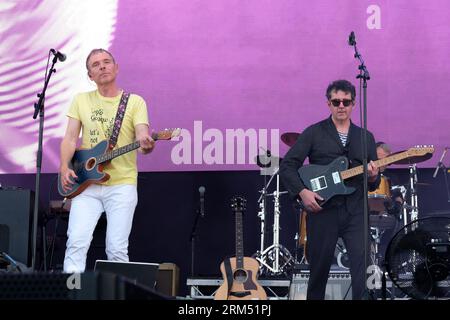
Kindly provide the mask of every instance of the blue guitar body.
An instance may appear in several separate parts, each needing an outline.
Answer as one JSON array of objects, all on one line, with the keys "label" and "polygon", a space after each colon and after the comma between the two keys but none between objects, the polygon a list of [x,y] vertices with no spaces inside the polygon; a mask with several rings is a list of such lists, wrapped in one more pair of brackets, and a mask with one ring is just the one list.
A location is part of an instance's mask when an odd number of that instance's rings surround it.
[{"label": "blue guitar body", "polygon": [[108,151],[108,141],[104,140],[91,149],[82,149],[75,151],[74,155],[69,165],[69,166],[75,173],[78,177],[74,182],[70,190],[64,191],[61,184],[60,176],[58,174],[58,190],[61,195],[69,199],[75,197],[87,188],[91,184],[107,181],[110,177],[107,173],[102,172],[105,163],[100,163],[99,157]]}]

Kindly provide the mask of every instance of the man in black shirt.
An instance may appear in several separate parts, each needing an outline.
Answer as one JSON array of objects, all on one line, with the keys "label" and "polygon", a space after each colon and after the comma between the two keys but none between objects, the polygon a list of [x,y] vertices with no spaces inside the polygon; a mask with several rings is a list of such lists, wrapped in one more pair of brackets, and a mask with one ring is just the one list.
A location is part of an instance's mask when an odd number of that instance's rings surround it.
[{"label": "man in black shirt", "polygon": [[[337,80],[329,85],[326,92],[327,102],[331,117],[310,126],[300,135],[296,143],[287,153],[280,165],[280,173],[282,181],[293,199],[300,199],[308,213],[306,218],[307,232],[307,258],[310,269],[310,275],[307,293],[307,299],[324,299],[328,275],[334,255],[335,248],[338,237],[342,237],[349,255],[352,281],[352,299],[363,299],[365,294],[364,227],[363,202],[365,198],[363,190],[363,176],[358,175],[345,181],[346,186],[357,188],[351,195],[338,195],[331,198],[322,208],[318,203],[323,199],[316,193],[307,189],[300,179],[297,171],[303,164],[307,156],[310,164],[327,165],[340,156],[345,156],[349,161],[349,168],[362,165],[361,128],[351,123],[351,116],[355,103],[356,90],[354,86],[347,80]],[[378,169],[372,160],[377,160],[375,140],[371,132],[367,132],[368,151],[368,172],[369,190],[375,190],[380,182]]]}]

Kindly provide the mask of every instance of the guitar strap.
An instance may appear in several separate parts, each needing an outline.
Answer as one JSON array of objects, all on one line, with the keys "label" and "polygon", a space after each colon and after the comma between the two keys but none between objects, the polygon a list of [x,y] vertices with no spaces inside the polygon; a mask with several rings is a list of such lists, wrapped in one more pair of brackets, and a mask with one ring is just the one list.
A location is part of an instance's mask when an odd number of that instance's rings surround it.
[{"label": "guitar strap", "polygon": [[232,288],[233,280],[233,274],[230,261],[230,258],[226,258],[224,261],[224,263],[226,274],[227,282],[228,286],[227,291],[227,298],[230,294],[231,288]]},{"label": "guitar strap", "polygon": [[121,98],[116,115],[114,122],[114,127],[109,140],[109,149],[112,150],[115,146],[117,142],[121,127],[123,119],[125,114],[128,101],[130,95],[131,94],[124,91],[121,97]]}]

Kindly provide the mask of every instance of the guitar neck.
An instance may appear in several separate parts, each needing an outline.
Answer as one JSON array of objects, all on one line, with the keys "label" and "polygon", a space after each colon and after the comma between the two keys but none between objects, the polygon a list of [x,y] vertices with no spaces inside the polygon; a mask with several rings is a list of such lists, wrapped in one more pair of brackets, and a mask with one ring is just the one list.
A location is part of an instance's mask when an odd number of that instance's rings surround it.
[{"label": "guitar neck", "polygon": [[[377,167],[384,166],[391,164],[395,162],[403,159],[408,158],[408,153],[409,152],[405,151],[385,158],[374,161],[374,162]],[[342,171],[341,173],[341,177],[344,181],[345,180],[363,173],[363,166],[361,165],[356,167]]]},{"label": "guitar neck", "polygon": [[105,153],[101,155],[98,159],[98,163],[101,163],[109,161],[117,157],[134,150],[140,147],[140,141],[136,141],[132,143]]},{"label": "guitar neck", "polygon": [[242,212],[240,211],[236,211],[236,226],[235,231],[236,229],[236,236],[235,234],[236,240],[236,265],[238,269],[243,269],[243,259],[244,255],[243,248],[243,229],[242,216]]},{"label": "guitar neck", "polygon": [[[134,150],[140,147],[140,141],[136,141],[134,142],[114,150],[105,153],[101,155],[98,159],[98,163],[101,163],[109,161],[124,154]],[[152,133],[152,139],[155,141],[160,140],[160,133]]]}]

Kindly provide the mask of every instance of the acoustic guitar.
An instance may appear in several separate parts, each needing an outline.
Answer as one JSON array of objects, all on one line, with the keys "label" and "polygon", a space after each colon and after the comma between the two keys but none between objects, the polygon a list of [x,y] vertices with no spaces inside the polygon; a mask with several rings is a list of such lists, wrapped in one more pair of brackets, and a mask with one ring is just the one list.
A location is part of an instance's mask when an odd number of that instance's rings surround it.
[{"label": "acoustic guitar", "polygon": [[231,204],[232,210],[235,214],[236,224],[236,256],[228,259],[221,263],[220,268],[224,281],[222,285],[217,289],[214,299],[217,300],[267,300],[267,296],[265,291],[262,286],[258,283],[257,278],[259,270],[259,264],[257,260],[250,257],[244,257],[243,248],[243,228],[242,217],[246,204],[246,200],[241,197],[234,197]]},{"label": "acoustic guitar", "polygon": [[[134,150],[140,147],[140,142],[136,141],[132,143],[110,151],[108,140],[103,140],[94,147],[90,149],[80,149],[75,152],[69,164],[69,166],[75,173],[78,177],[68,191],[64,190],[61,183],[60,174],[58,174],[58,190],[61,196],[70,199],[76,196],[86,189],[89,185],[104,182],[110,179],[109,174],[103,172],[103,167],[113,159],[124,154]],[[181,129],[178,128],[174,129],[168,129],[155,133],[151,135],[153,140],[169,140],[180,135]]]}]

